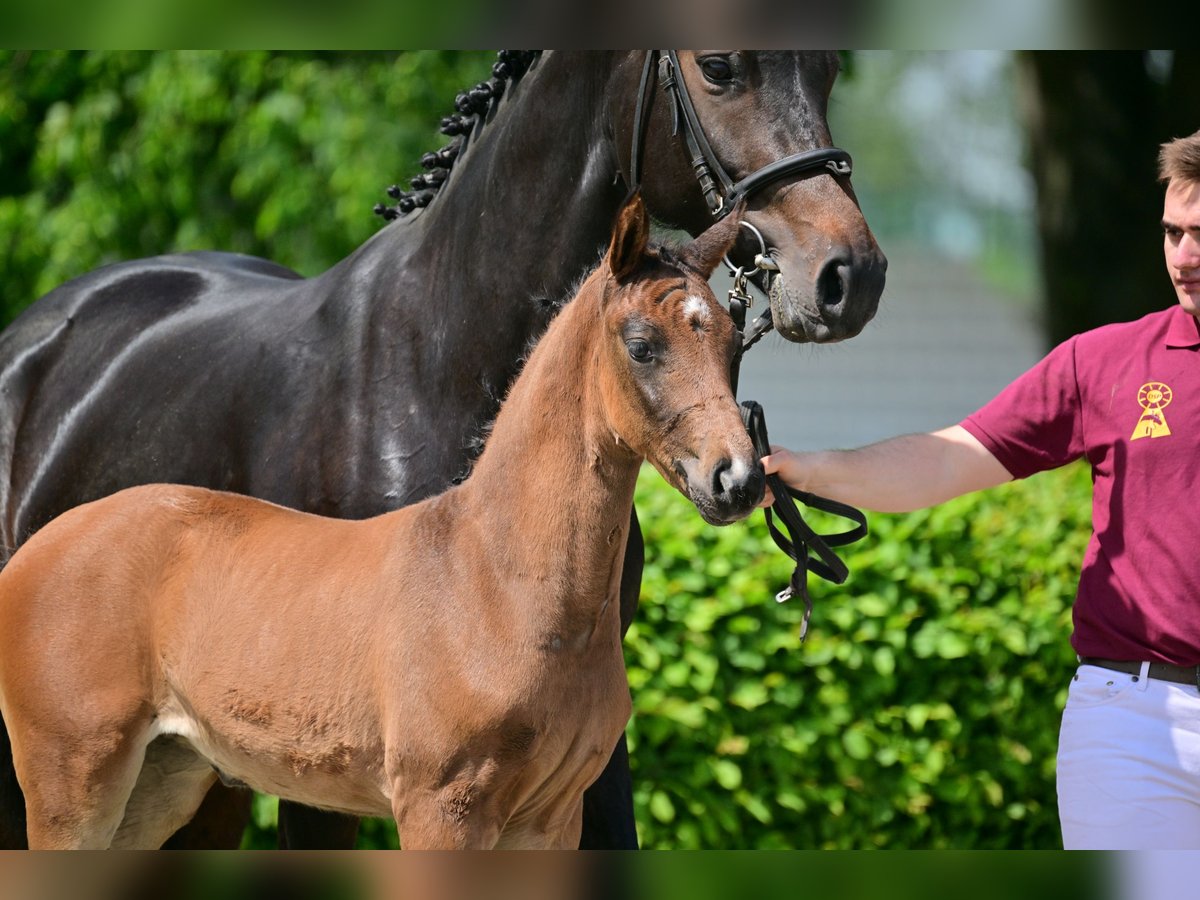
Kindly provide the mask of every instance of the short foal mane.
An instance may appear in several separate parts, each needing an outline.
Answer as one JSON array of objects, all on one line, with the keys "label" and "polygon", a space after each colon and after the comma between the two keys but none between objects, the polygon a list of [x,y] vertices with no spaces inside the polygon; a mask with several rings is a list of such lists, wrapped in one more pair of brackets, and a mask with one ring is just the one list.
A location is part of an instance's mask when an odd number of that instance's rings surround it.
[{"label": "short foal mane", "polygon": [[492,77],[455,96],[455,113],[442,118],[439,131],[454,138],[448,145],[422,155],[420,163],[427,173],[414,176],[410,181],[411,191],[394,184],[385,189],[388,196],[397,201],[395,205],[375,204],[374,212],[388,222],[416,209],[428,206],[448,178],[455,163],[477,130],[485,126],[510,83],[518,81],[534,63],[541,51],[501,50],[492,68]]}]

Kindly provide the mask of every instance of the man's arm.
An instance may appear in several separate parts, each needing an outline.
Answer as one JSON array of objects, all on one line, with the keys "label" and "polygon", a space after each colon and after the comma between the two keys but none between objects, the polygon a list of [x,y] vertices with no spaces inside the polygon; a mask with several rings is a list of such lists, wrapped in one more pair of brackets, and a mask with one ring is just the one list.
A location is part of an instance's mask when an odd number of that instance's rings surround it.
[{"label": "man's arm", "polygon": [[767,473],[776,472],[793,487],[856,506],[880,512],[906,512],[936,505],[959,495],[995,486],[1011,480],[1012,476],[978,440],[961,426],[957,425],[932,433],[903,435],[853,450],[798,453],[774,447],[772,454],[763,460]]}]

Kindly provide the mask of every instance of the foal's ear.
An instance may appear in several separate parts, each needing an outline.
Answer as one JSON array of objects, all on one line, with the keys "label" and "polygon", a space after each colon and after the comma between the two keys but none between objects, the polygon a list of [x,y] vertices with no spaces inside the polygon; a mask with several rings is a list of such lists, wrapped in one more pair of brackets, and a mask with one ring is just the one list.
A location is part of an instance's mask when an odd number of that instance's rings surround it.
[{"label": "foal's ear", "polygon": [[678,251],[681,260],[686,266],[707,279],[717,267],[736,242],[740,229],[742,215],[745,207],[743,202],[739,202],[727,216],[714,224]]},{"label": "foal's ear", "polygon": [[608,266],[614,277],[619,281],[626,279],[637,267],[645,255],[649,233],[649,220],[640,193],[636,191],[628,198],[618,214],[607,256]]}]

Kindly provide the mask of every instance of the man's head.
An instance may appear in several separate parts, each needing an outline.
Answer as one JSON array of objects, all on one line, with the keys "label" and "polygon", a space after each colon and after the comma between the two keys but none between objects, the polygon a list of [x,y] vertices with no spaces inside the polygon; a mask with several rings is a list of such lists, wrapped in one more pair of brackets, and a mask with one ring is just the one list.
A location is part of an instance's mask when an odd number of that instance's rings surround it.
[{"label": "man's head", "polygon": [[1162,145],[1159,158],[1159,177],[1166,185],[1163,219],[1165,261],[1181,307],[1193,316],[1200,316],[1200,131],[1189,136],[1173,140]]}]

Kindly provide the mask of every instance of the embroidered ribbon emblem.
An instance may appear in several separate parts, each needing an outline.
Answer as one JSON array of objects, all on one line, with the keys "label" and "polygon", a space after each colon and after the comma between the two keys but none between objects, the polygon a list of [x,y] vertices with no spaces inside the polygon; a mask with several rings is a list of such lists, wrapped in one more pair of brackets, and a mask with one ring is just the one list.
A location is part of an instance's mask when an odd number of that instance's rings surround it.
[{"label": "embroidered ribbon emblem", "polygon": [[1131,437],[1131,441],[1146,437],[1156,438],[1170,435],[1171,433],[1162,410],[1172,401],[1172,389],[1162,382],[1148,382],[1139,389],[1137,399],[1143,410]]}]

